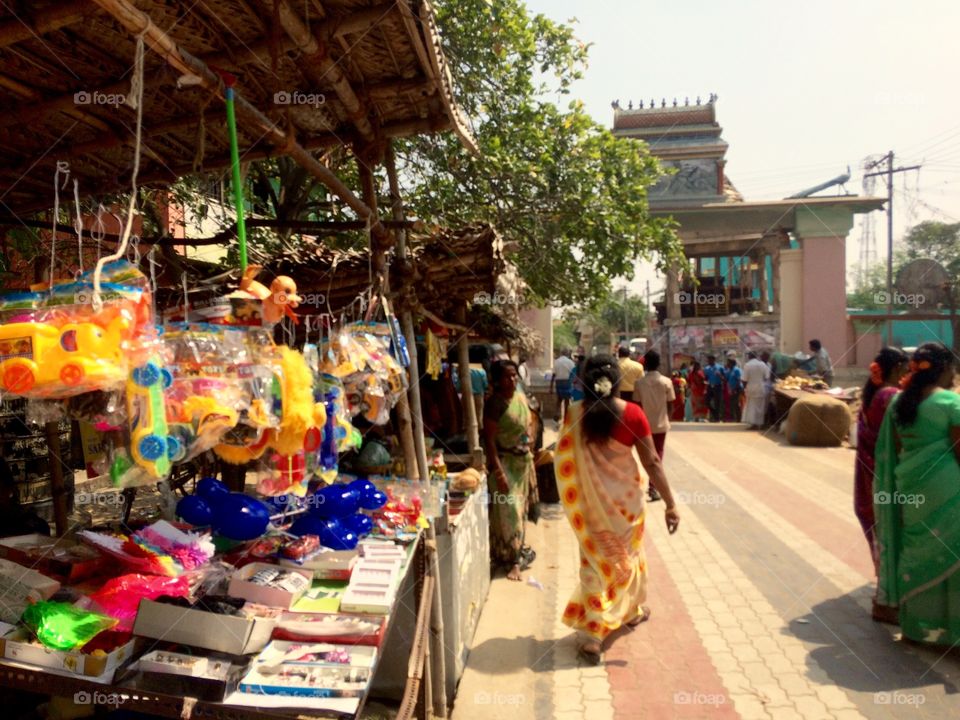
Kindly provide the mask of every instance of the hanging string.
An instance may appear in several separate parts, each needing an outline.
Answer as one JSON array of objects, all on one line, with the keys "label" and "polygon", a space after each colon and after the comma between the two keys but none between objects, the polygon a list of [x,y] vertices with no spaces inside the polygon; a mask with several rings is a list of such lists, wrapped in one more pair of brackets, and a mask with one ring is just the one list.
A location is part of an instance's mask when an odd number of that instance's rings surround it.
[{"label": "hanging string", "polygon": [[69,164],[65,161],[57,161],[56,165],[54,183],[55,199],[53,213],[52,231],[50,253],[50,261],[49,287],[52,291],[54,285],[56,256],[56,241],[58,232],[59,208],[60,175],[64,173],[65,177],[63,182],[64,188],[69,179]]},{"label": "hanging string", "polygon": [[78,179],[73,180],[74,199],[76,212],[76,216],[74,224],[75,231],[77,235],[78,243],[79,273],[82,274],[84,270],[83,245],[83,225],[79,195],[79,188]]},{"label": "hanging string", "polygon": [[155,259],[155,255],[157,248],[156,244],[150,250],[147,257],[148,261],[150,277],[151,296],[153,316],[157,318],[157,288],[156,269],[158,264]]},{"label": "hanging string", "polygon": [[137,182],[141,158],[142,138],[144,59],[144,37],[150,24],[137,38],[133,76],[131,83],[131,92],[126,101],[129,106],[136,108],[136,129],[134,155],[131,184],[132,188],[127,213],[127,219],[119,246],[114,254],[98,259],[94,275],[93,307],[97,313],[102,309],[102,300],[100,295],[102,270],[107,263],[124,258],[132,228],[138,193]]},{"label": "hanging string", "polygon": [[182,287],[183,291],[184,313],[184,323],[189,323],[189,308],[188,289],[188,285],[187,276],[185,272],[182,275]]},{"label": "hanging string", "polygon": [[91,230],[91,239],[95,240],[97,255],[98,261],[101,256],[101,247],[106,234],[106,229],[102,218],[106,210],[102,204],[98,204],[96,215],[95,222]]}]

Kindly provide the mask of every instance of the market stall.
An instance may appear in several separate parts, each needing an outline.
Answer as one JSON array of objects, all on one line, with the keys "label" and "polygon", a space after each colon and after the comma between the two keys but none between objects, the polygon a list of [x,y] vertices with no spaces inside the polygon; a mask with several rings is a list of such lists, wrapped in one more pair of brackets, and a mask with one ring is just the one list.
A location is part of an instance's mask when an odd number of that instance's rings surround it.
[{"label": "market stall", "polygon": [[[341,455],[358,445],[358,427],[382,427],[394,408],[403,408],[419,374],[409,307],[400,308],[401,334],[391,310],[387,258],[393,247],[402,269],[408,261],[404,219],[380,220],[372,168],[386,161],[393,194],[398,196],[389,139],[452,129],[469,148],[474,143],[456,104],[429,3],[310,2],[308,8],[280,1],[214,0],[204,3],[97,0],[79,3],[33,2],[28,18],[0,9],[0,49],[6,76],[0,95],[12,109],[0,129],[8,227],[42,228],[50,272],[31,268],[37,287],[0,301],[0,394],[26,399],[30,415],[43,420],[55,459],[58,421],[83,422],[102,436],[103,453],[88,466],[108,478],[112,491],[160,487],[168,518],[80,533],[54,543],[29,535],[0,551],[13,566],[0,567],[9,596],[22,600],[22,611],[4,617],[0,682],[98,705],[126,705],[181,717],[293,711],[309,715],[355,715],[385,669],[404,668],[400,715],[407,718],[417,702],[444,718],[447,704],[439,571],[431,519],[440,514],[443,478],[430,475],[417,427],[418,458],[405,449],[409,478],[344,476]],[[291,276],[260,282],[248,260],[241,161],[286,154],[330,191],[331,230],[362,229],[368,236],[371,260],[363,295],[378,302],[386,334],[342,322],[311,342],[278,343],[277,325],[293,321],[299,294]],[[163,188],[186,172],[230,167],[233,181],[239,278],[203,310],[190,304],[157,303],[158,281],[126,261],[142,223],[135,210],[141,188]],[[357,159],[362,192],[356,195],[313,151],[349,144]],[[212,477],[173,485],[174,469],[211,454],[240,483],[231,488]],[[82,204],[90,192],[129,191],[127,208],[117,207],[112,233],[103,233],[104,209]],[[413,643],[399,653],[391,644],[409,593],[417,606]],[[59,532],[65,531],[66,481],[55,465],[50,481]],[[73,180],[73,226],[61,222],[69,180]],[[55,62],[52,48],[70,47],[71,67]],[[53,206],[44,226],[30,214]],[[409,398],[414,423],[420,416],[416,391]],[[98,233],[83,246],[91,215]]]}]

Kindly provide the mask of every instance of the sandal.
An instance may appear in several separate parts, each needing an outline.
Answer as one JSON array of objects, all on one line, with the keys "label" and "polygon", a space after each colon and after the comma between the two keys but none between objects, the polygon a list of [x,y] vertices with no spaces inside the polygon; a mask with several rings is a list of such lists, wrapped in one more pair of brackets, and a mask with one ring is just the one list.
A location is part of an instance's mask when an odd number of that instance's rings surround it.
[{"label": "sandal", "polygon": [[636,627],[645,622],[648,621],[651,615],[651,611],[649,607],[645,606],[641,606],[641,614],[626,623],[627,626],[632,628]]},{"label": "sandal", "polygon": [[900,625],[899,616],[899,608],[894,606],[881,605],[874,600],[872,607],[872,619],[877,622],[898,626]]}]

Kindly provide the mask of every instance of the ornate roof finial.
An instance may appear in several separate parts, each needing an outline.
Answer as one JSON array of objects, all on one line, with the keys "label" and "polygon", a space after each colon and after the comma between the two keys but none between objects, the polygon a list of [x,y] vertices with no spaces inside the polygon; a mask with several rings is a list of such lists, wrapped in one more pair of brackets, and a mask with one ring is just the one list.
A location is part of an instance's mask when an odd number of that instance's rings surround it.
[{"label": "ornate roof finial", "polygon": [[697,96],[696,101],[696,105],[699,106],[701,105],[701,97],[699,96]]},{"label": "ornate roof finial", "polygon": [[678,103],[677,99],[678,98],[674,97],[673,102],[673,107],[677,107]]},{"label": "ornate roof finial", "polygon": [[685,97],[685,101],[684,105],[687,106],[689,106],[689,96]]},{"label": "ornate roof finial", "polygon": [[664,108],[666,107],[666,102],[665,98],[662,98],[661,103],[661,107]]},{"label": "ornate roof finial", "polygon": [[611,107],[616,110],[620,109],[620,103],[619,99],[617,99],[613,101],[612,100]]},{"label": "ornate roof finial", "polygon": [[628,103],[628,109],[632,110],[633,108],[633,102],[631,99]]},{"label": "ornate roof finial", "polygon": [[650,103],[649,107],[651,108],[655,108],[655,99],[653,98],[652,97]]}]

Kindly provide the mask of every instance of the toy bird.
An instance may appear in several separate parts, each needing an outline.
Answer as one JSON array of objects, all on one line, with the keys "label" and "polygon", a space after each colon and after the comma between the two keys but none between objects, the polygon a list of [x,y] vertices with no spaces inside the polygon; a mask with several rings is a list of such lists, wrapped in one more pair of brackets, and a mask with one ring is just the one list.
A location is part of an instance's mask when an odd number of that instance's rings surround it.
[{"label": "toy bird", "polygon": [[266,322],[273,324],[279,322],[285,314],[293,320],[294,324],[298,324],[298,319],[294,311],[302,301],[302,297],[297,294],[297,287],[295,281],[288,276],[277,276],[271,283],[269,288],[255,279],[263,267],[255,265],[249,265],[246,270],[240,282],[240,290],[249,294],[263,302],[263,315]]}]

